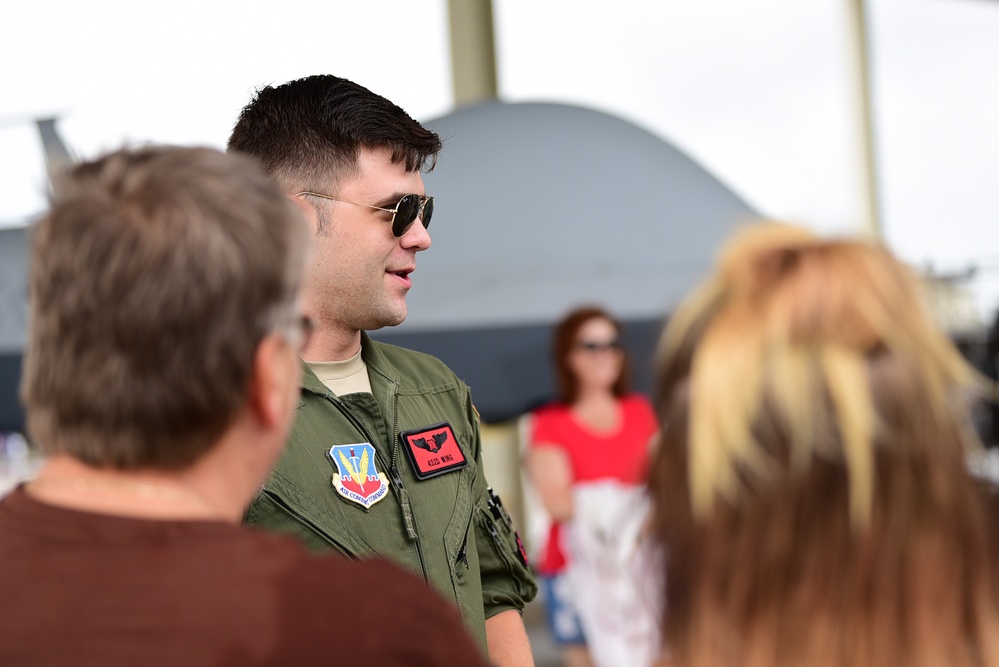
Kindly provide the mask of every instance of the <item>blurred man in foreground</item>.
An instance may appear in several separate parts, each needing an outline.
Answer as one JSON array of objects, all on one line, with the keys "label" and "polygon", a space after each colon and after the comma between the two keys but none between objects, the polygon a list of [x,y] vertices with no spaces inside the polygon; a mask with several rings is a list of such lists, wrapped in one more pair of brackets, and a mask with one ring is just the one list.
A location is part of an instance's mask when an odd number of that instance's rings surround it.
[{"label": "blurred man in foreground", "polygon": [[299,311],[299,293],[308,256],[309,229],[298,209],[246,158],[204,149],[150,148],[115,153],[72,170],[57,187],[49,213],[33,232],[30,284],[31,314],[22,388],[31,437],[49,457],[37,478],[0,503],[0,665],[328,665],[344,652],[370,664],[483,664],[476,646],[463,632],[456,613],[415,578],[386,563],[315,558],[291,539],[253,532],[235,525],[282,449],[299,391],[299,351],[310,329]]}]

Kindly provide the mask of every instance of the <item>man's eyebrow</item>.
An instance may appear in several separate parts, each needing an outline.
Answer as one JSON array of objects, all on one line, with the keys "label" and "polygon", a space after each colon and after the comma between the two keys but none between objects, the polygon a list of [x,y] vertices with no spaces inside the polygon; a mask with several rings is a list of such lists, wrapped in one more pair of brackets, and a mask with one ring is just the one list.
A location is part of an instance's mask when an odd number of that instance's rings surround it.
[{"label": "man's eyebrow", "polygon": [[393,209],[403,197],[414,193],[406,192],[395,192],[385,196],[375,205],[382,208]]}]

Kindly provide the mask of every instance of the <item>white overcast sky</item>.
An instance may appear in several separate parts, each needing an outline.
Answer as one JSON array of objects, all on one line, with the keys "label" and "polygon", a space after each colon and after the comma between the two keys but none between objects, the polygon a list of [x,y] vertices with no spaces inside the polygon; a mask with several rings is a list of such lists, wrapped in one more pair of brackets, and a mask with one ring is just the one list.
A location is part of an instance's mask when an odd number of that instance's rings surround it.
[{"label": "white overcast sky", "polygon": [[[76,154],[88,156],[128,140],[223,146],[236,115],[256,87],[318,72],[349,77],[394,101],[423,121],[452,111],[446,0],[287,1],[5,0],[0,7],[0,226],[18,225],[45,206],[41,147],[31,118],[59,114],[61,133]],[[708,168],[765,215],[806,224],[822,232],[854,231],[859,217],[857,155],[844,0],[494,0],[501,99],[508,101],[551,101],[583,105],[623,117],[674,143]],[[999,27],[998,0],[868,0],[877,157],[885,240],[905,260],[947,272],[980,266],[971,287],[988,319],[999,304]]]}]

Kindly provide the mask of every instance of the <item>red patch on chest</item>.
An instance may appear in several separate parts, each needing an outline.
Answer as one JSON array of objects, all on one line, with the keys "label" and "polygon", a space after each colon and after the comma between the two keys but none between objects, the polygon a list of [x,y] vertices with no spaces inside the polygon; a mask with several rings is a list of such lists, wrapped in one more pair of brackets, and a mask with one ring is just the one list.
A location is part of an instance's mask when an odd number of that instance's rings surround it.
[{"label": "red patch on chest", "polygon": [[417,479],[423,480],[467,467],[468,462],[458,443],[452,428],[447,422],[435,425],[412,430],[399,434]]}]

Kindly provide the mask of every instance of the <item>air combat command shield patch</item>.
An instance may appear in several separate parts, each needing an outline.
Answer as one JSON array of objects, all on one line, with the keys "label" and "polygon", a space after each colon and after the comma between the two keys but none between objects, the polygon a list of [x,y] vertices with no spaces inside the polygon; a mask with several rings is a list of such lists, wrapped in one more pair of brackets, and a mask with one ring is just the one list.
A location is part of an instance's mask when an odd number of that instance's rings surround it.
[{"label": "air combat command shield patch", "polygon": [[376,470],[376,454],[373,446],[368,443],[351,444],[334,446],[327,452],[327,456],[337,469],[332,478],[332,485],[341,496],[368,509],[388,493],[389,481],[385,474]]}]

